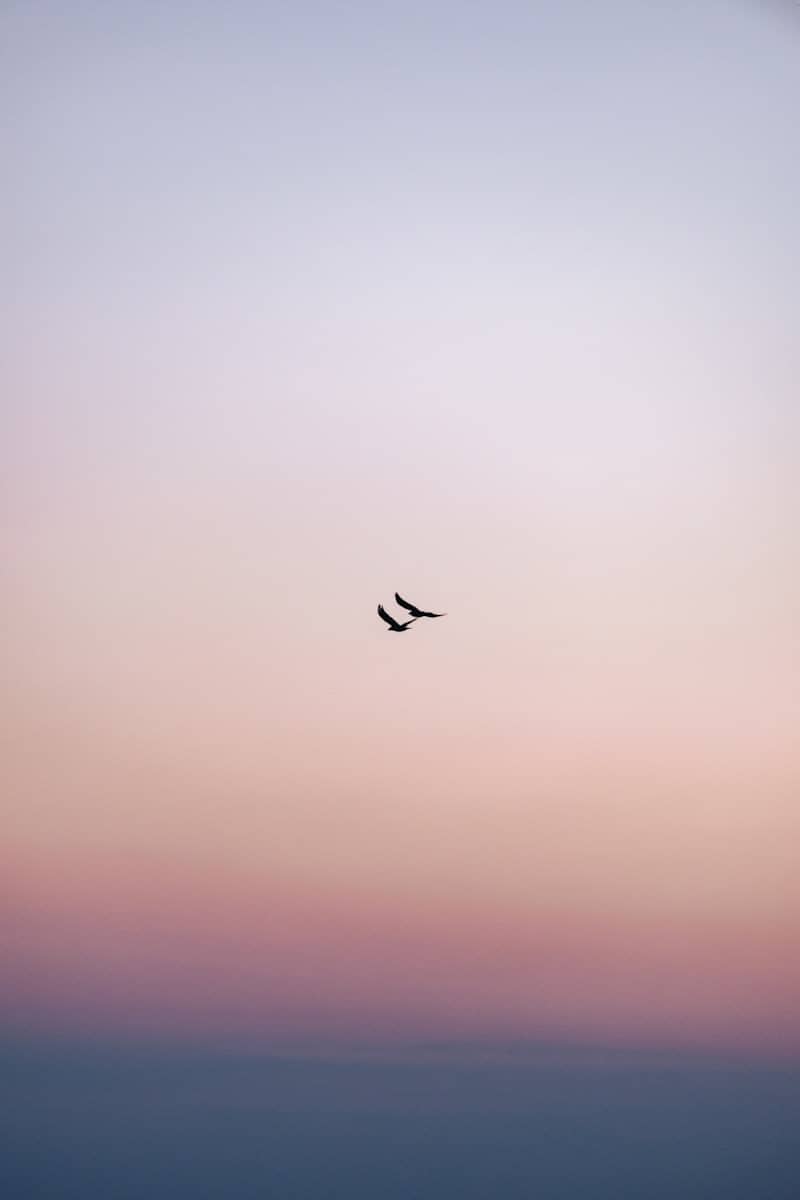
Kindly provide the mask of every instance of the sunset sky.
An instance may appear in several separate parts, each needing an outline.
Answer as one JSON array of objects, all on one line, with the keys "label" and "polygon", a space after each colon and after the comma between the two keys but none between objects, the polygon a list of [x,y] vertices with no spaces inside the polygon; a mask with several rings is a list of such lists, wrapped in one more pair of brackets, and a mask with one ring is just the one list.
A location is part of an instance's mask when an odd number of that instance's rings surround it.
[{"label": "sunset sky", "polygon": [[[800,310],[800,26],[787,5],[724,0],[437,3],[44,3],[3,5],[4,174],[14,182],[2,234],[4,555],[3,796],[0,1033],[255,1039],[292,1045],[518,1041],[800,1053],[800,746],[798,314]],[[396,591],[447,616],[389,636],[374,610]]]}]

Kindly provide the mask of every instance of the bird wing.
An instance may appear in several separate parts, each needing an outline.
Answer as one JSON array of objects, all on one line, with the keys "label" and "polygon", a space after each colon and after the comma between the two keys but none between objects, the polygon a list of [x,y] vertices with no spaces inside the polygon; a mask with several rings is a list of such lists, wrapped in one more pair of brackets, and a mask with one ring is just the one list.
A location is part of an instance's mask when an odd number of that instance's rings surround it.
[{"label": "bird wing", "polygon": [[397,628],[397,623],[385,610],[381,604],[378,604],[377,610],[379,617],[389,625],[394,628]]},{"label": "bird wing", "polygon": [[405,600],[398,594],[398,593],[394,593],[397,603],[409,611],[416,618],[434,618],[443,616],[448,614],[442,613],[435,613],[422,610]]},{"label": "bird wing", "polygon": [[395,598],[397,603],[415,616],[417,617],[423,615],[418,608],[401,597],[399,593],[395,593]]}]

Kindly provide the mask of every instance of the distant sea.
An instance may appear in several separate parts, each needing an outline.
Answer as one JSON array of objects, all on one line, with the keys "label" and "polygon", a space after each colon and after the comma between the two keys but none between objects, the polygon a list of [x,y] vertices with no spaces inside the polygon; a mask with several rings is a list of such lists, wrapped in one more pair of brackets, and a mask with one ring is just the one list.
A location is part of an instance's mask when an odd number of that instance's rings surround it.
[{"label": "distant sea", "polygon": [[800,1193],[800,1068],[798,1064],[584,1047],[438,1045],[352,1049],[189,1046],[154,1042],[24,1040],[0,1045],[0,1101],[3,1110],[0,1194],[10,1200],[273,1200],[578,1200],[794,1200]]}]

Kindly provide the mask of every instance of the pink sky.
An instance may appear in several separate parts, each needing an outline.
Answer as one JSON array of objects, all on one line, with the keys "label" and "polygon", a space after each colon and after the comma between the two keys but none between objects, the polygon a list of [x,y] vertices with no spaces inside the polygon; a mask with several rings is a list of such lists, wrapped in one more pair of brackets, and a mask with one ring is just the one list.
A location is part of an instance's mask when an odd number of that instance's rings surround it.
[{"label": "pink sky", "polygon": [[[799,705],[796,351],[786,314],[797,311],[798,168],[791,146],[799,77],[782,32],[736,8],[630,26],[619,2],[601,50],[577,43],[555,15],[534,31],[522,6],[507,29],[476,29],[434,55],[447,24],[345,30],[329,48],[289,20],[278,47],[260,24],[224,33],[204,14],[187,60],[177,25],[138,45],[133,30],[62,32],[14,17],[23,130],[12,147],[23,185],[10,320],[6,657],[3,700],[2,1017],[9,1028],[138,1030],[280,1036],[542,1037],[800,1049]],[[374,610],[396,590],[449,616],[388,637]]]}]

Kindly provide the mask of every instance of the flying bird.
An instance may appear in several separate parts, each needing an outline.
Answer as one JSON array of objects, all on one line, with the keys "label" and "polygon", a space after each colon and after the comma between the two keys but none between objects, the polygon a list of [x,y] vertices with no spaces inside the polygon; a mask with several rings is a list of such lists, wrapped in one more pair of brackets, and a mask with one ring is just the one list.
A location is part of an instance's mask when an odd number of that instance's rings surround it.
[{"label": "flying bird", "polygon": [[414,617],[402,623],[397,622],[392,616],[387,613],[381,604],[379,604],[377,610],[379,617],[389,626],[388,631],[393,632],[400,632],[407,631],[416,618]]},{"label": "flying bird", "polygon": [[404,599],[397,593],[395,593],[395,598],[398,604],[412,614],[413,619],[426,617],[429,618],[437,618],[448,614],[442,614],[425,611],[418,608]]}]

